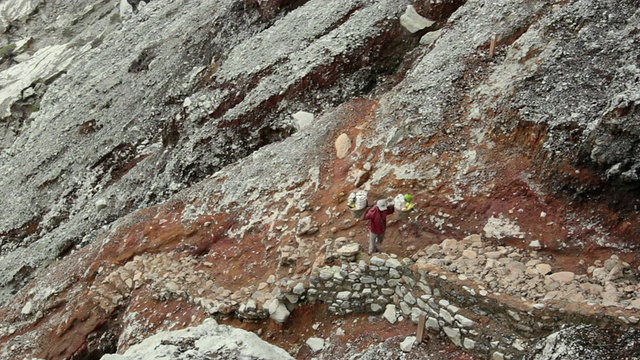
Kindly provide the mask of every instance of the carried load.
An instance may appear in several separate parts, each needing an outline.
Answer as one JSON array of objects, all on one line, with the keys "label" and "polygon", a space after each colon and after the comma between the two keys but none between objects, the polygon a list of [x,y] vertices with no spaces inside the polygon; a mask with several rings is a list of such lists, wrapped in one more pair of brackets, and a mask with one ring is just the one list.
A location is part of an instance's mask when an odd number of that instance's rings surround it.
[{"label": "carried load", "polygon": [[403,217],[407,215],[413,208],[415,204],[413,203],[411,194],[400,194],[395,197],[393,201],[395,210],[398,210],[398,216]]},{"label": "carried load", "polygon": [[359,190],[350,194],[347,200],[347,205],[351,211],[354,217],[358,218],[361,217],[368,204],[368,192],[365,190]]}]

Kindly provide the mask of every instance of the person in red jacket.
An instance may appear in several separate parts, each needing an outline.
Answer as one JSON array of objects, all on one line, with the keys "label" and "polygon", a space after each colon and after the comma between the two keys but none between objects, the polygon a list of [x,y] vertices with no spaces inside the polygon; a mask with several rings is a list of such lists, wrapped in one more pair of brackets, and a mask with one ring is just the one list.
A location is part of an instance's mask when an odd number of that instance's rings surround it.
[{"label": "person in red jacket", "polygon": [[387,215],[394,213],[394,205],[387,205],[387,200],[378,200],[376,205],[367,210],[363,216],[363,220],[369,220],[369,228],[370,232],[368,253],[371,254],[378,252],[378,245],[383,243],[386,226],[386,219]]}]

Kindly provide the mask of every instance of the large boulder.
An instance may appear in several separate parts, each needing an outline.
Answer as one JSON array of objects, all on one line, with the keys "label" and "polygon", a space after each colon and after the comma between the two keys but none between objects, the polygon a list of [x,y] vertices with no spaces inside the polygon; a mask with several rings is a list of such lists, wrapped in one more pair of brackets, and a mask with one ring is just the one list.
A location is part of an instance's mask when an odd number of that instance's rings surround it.
[{"label": "large boulder", "polygon": [[217,324],[214,319],[207,319],[199,326],[173,331],[161,332],[146,339],[140,343],[131,347],[123,354],[110,354],[102,356],[101,360],[140,360],[165,359],[170,360],[187,359],[207,359],[212,358],[224,360],[247,359],[259,359],[270,360],[293,359],[286,351],[262,340],[254,333],[224,325]]}]

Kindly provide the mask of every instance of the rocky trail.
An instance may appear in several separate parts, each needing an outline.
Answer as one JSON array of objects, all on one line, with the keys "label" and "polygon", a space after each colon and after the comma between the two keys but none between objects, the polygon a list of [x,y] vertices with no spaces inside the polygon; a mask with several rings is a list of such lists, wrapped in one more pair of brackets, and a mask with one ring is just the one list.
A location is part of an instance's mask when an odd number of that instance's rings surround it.
[{"label": "rocky trail", "polygon": [[[640,280],[637,127],[640,111],[640,5],[637,0],[503,1],[467,0],[396,1],[352,0],[79,1],[0,0],[0,273],[0,359],[27,359],[260,358],[333,359],[640,359]],[[367,189],[370,201],[411,193],[416,203],[413,212],[392,214],[381,254],[367,255],[368,229],[346,207],[351,192]],[[423,318],[424,342],[414,338]]]}]

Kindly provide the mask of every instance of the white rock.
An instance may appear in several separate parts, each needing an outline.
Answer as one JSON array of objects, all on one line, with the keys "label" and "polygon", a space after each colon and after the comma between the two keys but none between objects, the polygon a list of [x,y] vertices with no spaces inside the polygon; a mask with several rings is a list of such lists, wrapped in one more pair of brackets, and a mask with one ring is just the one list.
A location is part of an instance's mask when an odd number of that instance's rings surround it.
[{"label": "white rock", "polygon": [[349,291],[342,291],[337,293],[336,299],[344,301],[348,301],[349,300],[351,296],[351,292]]},{"label": "white rock", "polygon": [[21,99],[23,90],[28,88],[33,84],[41,81],[45,82],[62,72],[72,63],[78,51],[73,47],[65,45],[55,45],[43,48],[38,51],[26,61],[13,66],[1,73],[0,80],[0,118],[5,118],[11,115],[11,107],[17,100]]},{"label": "white rock", "polygon": [[430,330],[434,330],[436,331],[440,330],[440,326],[438,320],[434,318],[430,317],[429,317],[426,322],[425,325],[426,328]]},{"label": "white rock", "polygon": [[343,246],[336,251],[339,256],[343,256],[348,257],[356,255],[361,252],[361,245],[358,243],[351,243]]},{"label": "white rock", "polygon": [[463,328],[472,328],[475,323],[474,321],[467,318],[459,314],[458,314],[453,318],[458,321]]},{"label": "white rock", "polygon": [[572,272],[564,271],[560,272],[557,272],[547,276],[547,278],[548,278],[561,284],[565,284],[574,280],[575,276],[576,275]]},{"label": "white rock", "polygon": [[23,307],[21,311],[21,314],[25,315],[29,315],[32,313],[33,309],[33,305],[32,301],[28,301]]},{"label": "white rock", "polygon": [[473,340],[469,338],[465,338],[463,342],[463,345],[465,349],[471,350],[475,348],[476,341]]},{"label": "white rock", "polygon": [[460,330],[456,328],[446,327],[443,328],[443,329],[445,333],[455,345],[459,347],[462,346],[462,342]]},{"label": "white rock", "polygon": [[534,240],[529,243],[529,247],[533,248],[534,249],[540,249],[541,247],[540,241],[538,240]]},{"label": "white rock", "polygon": [[401,342],[400,347],[403,352],[410,352],[412,349],[416,341],[416,337],[414,336],[407,336],[404,341]]},{"label": "white rock", "polygon": [[400,20],[401,25],[406,28],[409,32],[414,33],[421,30],[431,26],[436,22],[427,19],[418,14],[415,9],[412,5],[408,5],[403,15],[401,15]]},{"label": "white rock", "polygon": [[311,338],[310,338],[305,342],[314,353],[320,351],[324,348],[324,343],[325,343],[324,339],[315,337]]},{"label": "white rock", "polygon": [[281,303],[277,300],[273,300],[268,308],[269,314],[270,314],[270,318],[279,323],[283,323],[289,317],[290,313],[284,304]]},{"label": "white rock", "polygon": [[501,213],[498,218],[493,217],[493,216],[488,219],[486,224],[483,229],[485,232],[487,238],[491,238],[500,239],[507,237],[525,238],[524,237],[525,234],[521,231],[519,226],[513,221],[504,217]]},{"label": "white rock", "polygon": [[386,260],[385,265],[387,267],[397,269],[397,268],[402,266],[402,265],[398,259],[392,258],[390,258]]},{"label": "white rock", "polygon": [[434,44],[440,37],[442,33],[441,29],[436,31],[430,32],[429,32],[423,36],[420,40],[420,44],[426,46],[430,46]]},{"label": "white rock", "polygon": [[[171,360],[190,358],[196,359],[215,358],[225,358],[224,354],[234,354],[240,359],[294,360],[286,351],[262,340],[254,333],[224,325],[218,325],[214,319],[206,319],[200,326],[173,331],[162,331],[127,349],[124,354],[106,354],[100,360],[129,360],[133,359],[144,360],[160,359]],[[174,344],[182,342],[194,344],[181,349]]]},{"label": "white rock", "polygon": [[393,324],[397,321],[396,308],[396,306],[392,304],[388,304],[384,313],[383,316],[386,320]]},{"label": "white rock", "polygon": [[295,120],[296,126],[298,130],[302,130],[308,127],[312,124],[314,119],[314,114],[302,111],[301,111],[298,112],[292,115],[293,119]]},{"label": "white rock", "polygon": [[101,210],[107,207],[107,203],[106,199],[102,198],[99,198],[95,203],[96,208],[97,210]]}]

